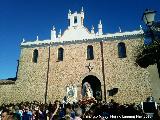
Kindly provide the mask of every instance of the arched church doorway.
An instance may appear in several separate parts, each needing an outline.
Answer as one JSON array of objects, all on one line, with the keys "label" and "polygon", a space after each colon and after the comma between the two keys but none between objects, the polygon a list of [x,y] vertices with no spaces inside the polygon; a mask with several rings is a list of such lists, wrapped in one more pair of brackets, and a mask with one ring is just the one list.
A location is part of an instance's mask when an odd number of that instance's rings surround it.
[{"label": "arched church doorway", "polygon": [[85,77],[82,81],[82,96],[84,96],[85,95],[84,86],[87,82],[88,85],[88,82],[91,88],[93,97],[97,100],[100,101],[102,100],[102,96],[101,83],[99,79],[95,76],[91,75],[89,75]]}]

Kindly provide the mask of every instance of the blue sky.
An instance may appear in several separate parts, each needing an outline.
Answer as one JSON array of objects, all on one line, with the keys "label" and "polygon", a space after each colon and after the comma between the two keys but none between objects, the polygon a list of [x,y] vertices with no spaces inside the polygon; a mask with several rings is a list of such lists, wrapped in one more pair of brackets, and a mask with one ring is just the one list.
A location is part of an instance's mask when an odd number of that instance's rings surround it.
[{"label": "blue sky", "polygon": [[16,73],[17,60],[19,59],[20,53],[20,44],[23,38],[27,41],[35,40],[38,34],[40,40],[46,39],[50,39],[50,31],[53,25],[55,25],[57,31],[62,28],[62,33],[67,27],[67,15],[69,8],[72,12],[75,11],[80,11],[82,6],[83,6],[85,14],[85,19],[84,23],[86,27],[90,29],[93,24],[97,31],[97,25],[100,19],[102,20],[103,28],[104,33],[113,33],[119,31],[119,25],[123,31],[131,31],[139,28],[140,24],[144,26],[143,22],[141,20],[142,15],[144,10],[147,8],[153,9],[160,13],[160,0],[0,0],[0,41],[1,45],[0,50],[0,79],[3,79],[11,77],[15,77]]}]

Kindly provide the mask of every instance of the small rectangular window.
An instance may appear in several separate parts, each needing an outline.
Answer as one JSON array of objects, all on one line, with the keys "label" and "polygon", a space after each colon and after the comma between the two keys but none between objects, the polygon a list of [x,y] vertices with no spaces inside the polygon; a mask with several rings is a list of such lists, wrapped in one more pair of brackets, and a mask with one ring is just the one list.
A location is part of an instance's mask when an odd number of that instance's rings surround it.
[{"label": "small rectangular window", "polygon": [[36,48],[33,52],[33,58],[32,59],[34,63],[37,63],[38,59],[38,50]]},{"label": "small rectangular window", "polygon": [[77,23],[77,16],[75,16],[74,19],[74,24]]},{"label": "small rectangular window", "polygon": [[121,42],[119,43],[118,44],[118,54],[119,58],[126,58],[127,57],[126,54],[126,50],[125,43]]},{"label": "small rectangular window", "polygon": [[91,45],[87,46],[87,59],[90,60],[94,59],[93,48],[93,47],[94,46]]},{"label": "small rectangular window", "polygon": [[58,61],[63,61],[63,55],[64,49],[63,48],[59,48],[58,51]]}]

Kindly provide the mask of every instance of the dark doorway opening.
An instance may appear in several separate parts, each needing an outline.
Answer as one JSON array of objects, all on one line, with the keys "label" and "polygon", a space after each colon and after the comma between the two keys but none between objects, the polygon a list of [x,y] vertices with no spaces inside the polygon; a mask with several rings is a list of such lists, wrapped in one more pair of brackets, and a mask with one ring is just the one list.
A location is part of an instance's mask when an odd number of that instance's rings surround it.
[{"label": "dark doorway opening", "polygon": [[82,84],[82,90],[83,88],[83,84],[86,82],[88,82],[90,85],[93,92],[93,96],[96,100],[101,101],[102,101],[102,96],[101,83],[99,79],[95,76],[91,75],[87,76],[83,79]]}]

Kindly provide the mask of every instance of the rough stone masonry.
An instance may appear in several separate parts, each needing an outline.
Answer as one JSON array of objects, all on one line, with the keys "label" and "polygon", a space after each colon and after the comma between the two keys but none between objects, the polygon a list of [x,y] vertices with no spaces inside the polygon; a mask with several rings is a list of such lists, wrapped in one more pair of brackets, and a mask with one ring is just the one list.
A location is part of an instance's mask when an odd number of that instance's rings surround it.
[{"label": "rough stone masonry", "polygon": [[[131,103],[135,102],[138,103],[145,100],[149,96],[153,95],[157,101],[160,95],[160,83],[157,70],[156,65],[149,66],[148,68],[144,69],[135,64],[135,60],[138,53],[138,46],[142,46],[144,38],[142,30],[135,31],[129,32],[121,32],[113,34],[103,34],[101,20],[98,26],[98,31],[99,32],[95,33],[93,28],[90,33],[88,29],[83,26],[84,12],[82,10],[80,14],[76,13],[72,14],[70,10],[68,14],[68,19],[70,19],[71,24],[61,36],[61,32],[57,37],[54,27],[51,31],[51,40],[47,40],[41,41],[37,40],[33,42],[27,42],[23,41],[21,44],[21,55],[20,53],[18,72],[16,81],[1,81],[0,86],[0,103],[5,103],[27,101],[32,101],[36,100],[42,102],[52,102],[56,100],[62,101],[65,98],[63,97],[68,96],[67,86],[75,86],[77,90],[72,97],[76,94],[76,99],[77,101],[82,98],[82,86],[85,80],[92,83],[92,88],[94,92],[94,97],[97,97],[96,90],[100,91],[100,96],[102,101],[109,101],[113,99],[117,102],[122,104],[125,103]],[[119,57],[119,52],[120,52],[118,47],[119,43],[123,43],[126,53],[126,57]],[[89,53],[88,50],[88,46],[92,46],[94,58],[89,60],[87,57]],[[58,60],[59,52],[59,48],[63,48],[63,60]],[[110,96],[108,91],[114,89],[112,88],[117,88],[118,90],[114,95]],[[35,49],[38,51],[37,62],[33,62],[34,54]],[[77,15],[77,18],[73,17]],[[77,19],[76,21],[73,19]]]}]

